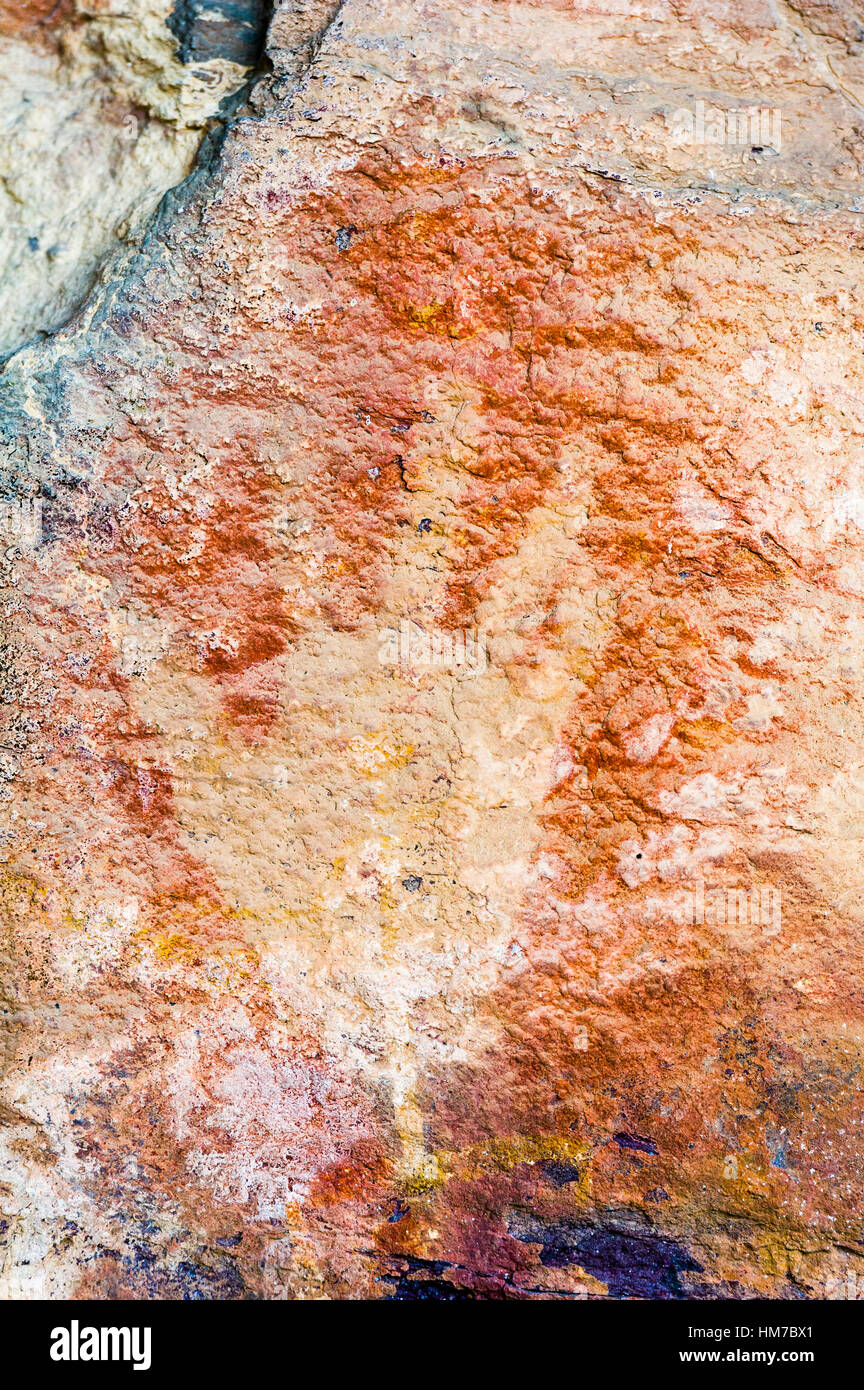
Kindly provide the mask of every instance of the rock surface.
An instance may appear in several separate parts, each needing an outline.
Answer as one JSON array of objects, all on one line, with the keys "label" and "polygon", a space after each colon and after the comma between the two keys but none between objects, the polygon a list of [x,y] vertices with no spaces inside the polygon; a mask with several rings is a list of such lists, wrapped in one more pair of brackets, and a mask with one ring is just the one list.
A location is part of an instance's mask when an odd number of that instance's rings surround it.
[{"label": "rock surface", "polygon": [[171,0],[61,0],[60,4],[0,5],[0,53],[3,63],[0,104],[3,140],[0,146],[0,356],[7,356],[30,340],[57,330],[78,310],[102,273],[111,276],[117,252],[140,241],[163,195],[191,171],[205,131],[216,133],[257,62],[264,34],[264,4],[238,4],[234,24],[205,22],[220,7],[189,0],[171,7]]},{"label": "rock surface", "polygon": [[[2,866],[0,1186],[3,1294],[13,1298],[822,1298],[864,1274],[860,1171],[864,1026],[864,400],[861,167],[864,144],[864,10],[856,0],[389,0],[280,0],[255,60],[256,5],[123,5],[3,4],[2,29],[27,61],[5,79],[4,110],[28,111],[0,187],[18,210],[4,235],[2,662]],[[756,110],[771,119],[759,139],[698,141],[685,117]],[[66,268],[18,273],[27,236],[46,240],[71,227]],[[67,181],[56,131],[94,140],[104,172]],[[236,103],[204,102],[203,63]]]}]

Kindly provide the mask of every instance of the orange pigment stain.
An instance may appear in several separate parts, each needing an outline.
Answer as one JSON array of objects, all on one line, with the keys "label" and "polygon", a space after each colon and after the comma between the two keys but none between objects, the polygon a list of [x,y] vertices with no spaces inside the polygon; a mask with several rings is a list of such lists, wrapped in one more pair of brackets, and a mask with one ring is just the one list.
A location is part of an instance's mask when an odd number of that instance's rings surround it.
[{"label": "orange pigment stain", "polygon": [[72,12],[72,0],[3,0],[0,4],[0,34],[12,37],[30,37],[58,30],[70,19]]},{"label": "orange pigment stain", "polygon": [[[681,476],[734,496],[736,479],[725,421],[708,440],[698,374],[700,349],[676,338],[677,325],[700,320],[673,278],[676,259],[701,250],[699,226],[674,213],[663,224],[622,196],[584,190],[568,214],[501,160],[407,167],[372,158],[342,175],[337,190],[305,199],[301,212],[272,198],[261,226],[262,255],[286,251],[327,278],[321,307],[263,330],[250,302],[226,346],[218,392],[193,348],[196,324],[170,323],[162,337],[192,355],[188,389],[198,402],[164,424],[138,424],[113,445],[108,481],[123,489],[143,466],[149,507],[127,515],[87,565],[123,599],[176,621],[183,659],[219,689],[226,718],[246,741],[264,740],[281,714],[280,657],[317,621],[350,633],[381,606],[392,576],[394,542],[423,506],[409,485],[420,460],[429,386],[460,390],[478,418],[471,466],[461,465],[447,526],[452,548],[439,599],[443,625],[468,626],[501,579],[500,565],[530,537],[532,511],[571,502],[573,482],[585,483],[585,520],[570,569],[557,567],[536,604],[551,613],[577,572],[610,591],[613,616],[559,734],[579,767],[551,791],[540,814],[540,852],[554,869],[516,908],[514,929],[523,951],[484,1004],[502,1039],[480,1058],[427,1075],[421,1088],[428,1150],[458,1152],[487,1138],[527,1134],[583,1143],[591,1156],[592,1190],[578,1202],[602,1216],[664,1191],[658,1223],[728,1205],[742,1220],[794,1231],[791,1178],[768,1146],[767,1127],[794,1131],[797,1151],[817,1146],[824,1116],[855,1118],[838,1058],[827,1085],[813,1047],[789,1041],[802,1020],[817,1028],[806,1001],[781,984],[769,1000],[756,955],[722,949],[716,938],[661,916],[645,931],[642,895],[627,888],[618,872],[622,844],[682,823],[659,800],[702,772],[729,779],[795,740],[792,725],[740,732],[749,669],[728,656],[729,639],[794,600],[796,577],[735,512],[721,532],[696,535],[676,507]],[[391,1119],[369,1118],[384,1140],[347,1131],[310,1183],[310,1222],[358,1203],[374,1209],[374,1248],[398,1279],[400,1258],[443,1261],[461,1286],[521,1298],[538,1270],[536,1251],[515,1233],[513,1210],[528,1207],[553,1222],[574,1211],[575,1200],[535,1161],[410,1192],[391,1172]],[[92,661],[78,677],[65,676],[57,712],[70,728],[88,701],[92,751],[81,755],[81,789],[98,773],[128,832],[126,845],[151,865],[153,920],[166,976],[202,944],[231,934],[212,881],[178,841],[169,776],[154,766],[141,779],[129,750],[151,741],[125,710],[125,688],[107,651],[81,624],[81,645]],[[172,433],[200,443],[211,393],[213,402],[252,412],[246,432],[208,448],[208,506],[190,515],[148,464]],[[315,594],[301,620],[280,580],[287,560],[272,534],[281,492],[259,459],[265,439],[271,463],[292,478],[290,500],[315,529]],[[122,1117],[164,1191],[176,1180],[177,1163],[130,1110]],[[751,1186],[727,1191],[721,1174],[729,1148],[751,1157]],[[789,856],[750,866],[742,853],[730,869],[792,885]],[[642,728],[668,716],[668,730],[643,763],[632,752]],[[541,664],[558,640],[554,616],[541,626],[527,657]],[[719,714],[704,709],[713,686],[745,681]],[[253,983],[262,1040],[272,1023],[263,986]],[[324,1155],[333,1103],[309,1127]],[[238,355],[248,338],[260,375],[253,386]],[[197,996],[194,975],[171,981],[180,998]],[[820,1220],[840,1208],[824,1182]],[[315,1076],[331,1077],[330,1060],[312,1057]],[[290,398],[293,425],[271,425]],[[301,448],[291,434],[296,423],[310,425]],[[64,647],[78,629],[65,617]],[[355,229],[341,251],[335,234]]]}]

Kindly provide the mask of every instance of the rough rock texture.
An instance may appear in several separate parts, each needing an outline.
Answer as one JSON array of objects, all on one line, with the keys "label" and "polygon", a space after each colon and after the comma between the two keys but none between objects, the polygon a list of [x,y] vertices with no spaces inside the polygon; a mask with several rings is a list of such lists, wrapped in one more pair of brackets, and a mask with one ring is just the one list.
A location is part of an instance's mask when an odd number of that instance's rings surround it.
[{"label": "rough rock texture", "polygon": [[[864,1045],[864,399],[861,172],[864,149],[864,7],[855,0],[283,0],[274,10],[259,76],[185,182],[111,259],[76,319],[11,356],[2,374],[3,506],[42,498],[42,544],[6,546],[2,559],[2,1188],[3,1290],[8,1297],[404,1298],[821,1298],[863,1273],[861,1052]],[[191,164],[204,118],[180,121],[174,79],[111,77],[99,79],[151,111],[142,137],[165,143],[149,183],[128,152],[106,200],[96,186],[82,198],[71,304],[109,244],[106,208],[154,199]],[[697,104],[781,111],[781,148],[682,143],[674,114]],[[4,4],[33,118],[53,147],[46,93],[61,59],[24,23],[49,5]],[[390,633],[465,633],[485,633],[486,664],[381,660]],[[147,40],[211,63],[216,21],[147,3]],[[689,912],[687,895],[717,888],[775,894],[781,920]],[[18,283],[6,259],[9,341],[58,324]],[[93,90],[64,130],[92,130],[110,164],[122,140]],[[111,50],[113,3],[62,6],[52,25],[86,15]],[[53,226],[65,218],[62,182],[27,212]],[[219,5],[226,26],[250,24],[249,5]]]},{"label": "rough rock texture", "polygon": [[215,0],[187,0],[171,9],[171,0],[63,0],[59,3],[11,4],[0,2],[0,308],[0,356],[7,355],[27,341],[59,328],[79,308],[101,271],[116,272],[113,253],[138,242],[163,194],[190,173],[204,132],[220,128],[219,119],[258,61],[265,24],[264,6],[255,1],[226,7],[241,12],[234,24],[205,22],[227,6]]}]

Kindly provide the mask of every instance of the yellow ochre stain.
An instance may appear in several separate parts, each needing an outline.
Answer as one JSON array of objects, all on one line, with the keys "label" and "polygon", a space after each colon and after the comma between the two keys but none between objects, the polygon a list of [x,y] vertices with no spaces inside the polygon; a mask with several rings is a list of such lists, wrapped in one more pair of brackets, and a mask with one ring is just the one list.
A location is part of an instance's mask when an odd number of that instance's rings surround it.
[{"label": "yellow ochre stain", "polygon": [[441,1151],[425,1156],[405,1184],[406,1191],[418,1195],[441,1187],[453,1178],[472,1181],[490,1175],[507,1173],[520,1166],[552,1161],[566,1161],[581,1169],[579,1181],[570,1189],[582,1197],[590,1193],[590,1148],[585,1144],[557,1136],[534,1137],[528,1136],[514,1136],[478,1143],[460,1151]]},{"label": "yellow ochre stain", "polygon": [[444,304],[435,301],[425,306],[414,306],[410,308],[410,317],[413,323],[421,327],[426,328],[436,320],[444,311]]},{"label": "yellow ochre stain", "polygon": [[415,747],[378,733],[365,737],[356,737],[346,745],[346,754],[353,767],[363,775],[371,777],[389,768],[400,768],[407,765],[414,753]]}]

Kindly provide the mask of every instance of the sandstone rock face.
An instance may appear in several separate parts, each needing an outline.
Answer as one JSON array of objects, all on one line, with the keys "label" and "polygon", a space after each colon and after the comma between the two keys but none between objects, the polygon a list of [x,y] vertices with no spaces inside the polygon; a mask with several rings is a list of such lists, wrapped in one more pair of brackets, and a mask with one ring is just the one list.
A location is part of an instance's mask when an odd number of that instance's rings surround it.
[{"label": "sandstone rock face", "polygon": [[0,1204],[6,1298],[822,1298],[864,1276],[860,1169],[864,1027],[864,396],[861,187],[864,128],[864,11],[857,0],[283,0],[275,6],[88,3],[2,5],[2,27],[21,62],[7,65],[2,104],[17,138],[4,151],[2,446],[2,824]]},{"label": "sandstone rock face", "polygon": [[4,134],[0,158],[0,302],[2,309],[0,352],[4,357],[31,339],[59,329],[81,305],[101,273],[117,274],[116,253],[139,243],[162,196],[190,172],[203,136],[255,66],[263,37],[265,8],[251,0],[233,7],[242,12],[234,24],[218,23],[219,5],[171,4],[171,0],[61,0],[61,4],[0,5],[0,50],[5,74],[0,87],[0,117]]}]

